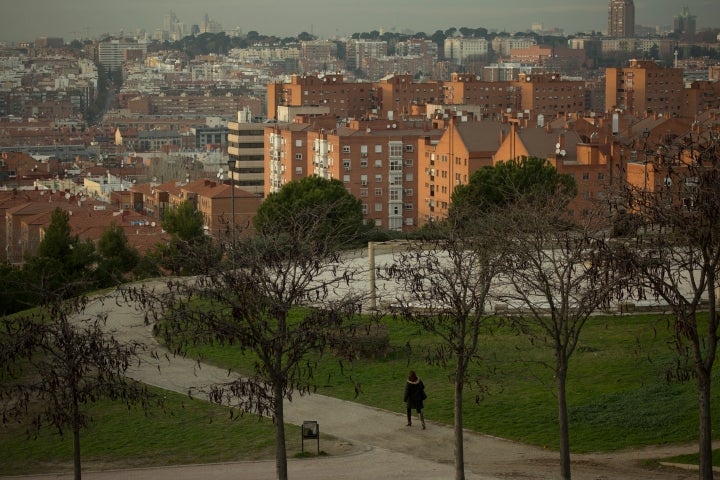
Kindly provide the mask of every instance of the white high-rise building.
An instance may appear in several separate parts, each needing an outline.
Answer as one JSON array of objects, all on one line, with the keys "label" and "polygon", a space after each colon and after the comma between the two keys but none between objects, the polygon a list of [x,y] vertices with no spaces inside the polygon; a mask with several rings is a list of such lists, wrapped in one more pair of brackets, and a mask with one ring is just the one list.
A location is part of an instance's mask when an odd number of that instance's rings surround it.
[{"label": "white high-rise building", "polygon": [[467,58],[478,56],[485,56],[488,52],[488,41],[483,38],[447,38],[444,42],[444,49],[445,59],[457,65],[462,65]]}]

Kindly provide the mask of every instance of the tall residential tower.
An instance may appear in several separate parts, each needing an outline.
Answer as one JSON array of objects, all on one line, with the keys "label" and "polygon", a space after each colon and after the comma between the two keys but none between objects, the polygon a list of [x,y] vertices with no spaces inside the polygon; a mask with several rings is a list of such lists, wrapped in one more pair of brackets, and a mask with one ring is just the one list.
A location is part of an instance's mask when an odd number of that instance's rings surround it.
[{"label": "tall residential tower", "polygon": [[608,36],[613,37],[620,37],[625,38],[634,36],[635,16],[635,9],[633,0],[610,0],[608,11]]}]

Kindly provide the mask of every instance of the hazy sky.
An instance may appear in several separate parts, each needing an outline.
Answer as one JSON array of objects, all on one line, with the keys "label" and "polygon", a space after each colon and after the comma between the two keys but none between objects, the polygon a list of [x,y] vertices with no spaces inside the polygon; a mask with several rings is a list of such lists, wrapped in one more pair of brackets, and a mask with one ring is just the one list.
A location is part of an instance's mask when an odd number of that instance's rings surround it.
[{"label": "hazy sky", "polygon": [[[162,27],[164,14],[172,10],[180,21],[188,25],[200,24],[204,14],[217,21],[228,31],[238,28],[244,32],[255,30],[263,34],[282,36],[294,36],[304,31],[326,38],[337,35],[376,30],[403,31],[423,31],[429,34],[452,27],[488,28],[513,32],[529,29],[532,23],[541,22],[546,28],[559,27],[567,34],[583,31],[604,31],[607,27],[607,0],[286,0],[245,1],[241,0],[0,0],[0,41],[30,41],[39,36],[59,36],[69,40],[82,37],[95,37],[102,33],[116,34],[122,30],[132,33],[139,28],[152,32]],[[720,27],[720,0],[635,0],[636,23],[644,25],[672,25],[673,19],[686,5],[697,18],[697,28]]]}]

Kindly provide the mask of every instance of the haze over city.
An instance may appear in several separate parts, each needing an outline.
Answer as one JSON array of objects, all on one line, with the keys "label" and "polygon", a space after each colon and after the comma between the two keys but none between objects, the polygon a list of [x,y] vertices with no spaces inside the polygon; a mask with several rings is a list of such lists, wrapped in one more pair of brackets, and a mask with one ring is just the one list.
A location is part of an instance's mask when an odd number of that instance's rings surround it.
[{"label": "haze over city", "polygon": [[[26,2],[4,2],[0,30],[0,42],[29,41],[40,36],[62,37],[66,39],[93,38],[103,34],[134,33],[138,28],[151,32],[162,27],[163,16],[172,11],[186,25],[199,24],[205,14],[221,24],[225,31],[257,31],[264,34],[283,36],[294,36],[302,32],[308,32],[323,38],[375,30],[432,32],[453,27],[483,27],[492,30],[514,32],[528,30],[533,23],[542,23],[545,28],[560,28],[566,34],[607,30],[607,0],[514,0],[511,4],[495,0],[449,0],[442,2],[426,0],[367,0],[362,2],[306,0],[301,2],[286,0],[269,0],[265,2],[240,2],[233,0],[211,0],[204,2],[185,0],[128,0],[120,2],[89,0],[30,0]],[[636,23],[640,25],[672,25],[673,19],[686,5],[696,17],[698,29],[716,26],[712,23],[720,17],[720,2],[716,0],[635,0]]]}]

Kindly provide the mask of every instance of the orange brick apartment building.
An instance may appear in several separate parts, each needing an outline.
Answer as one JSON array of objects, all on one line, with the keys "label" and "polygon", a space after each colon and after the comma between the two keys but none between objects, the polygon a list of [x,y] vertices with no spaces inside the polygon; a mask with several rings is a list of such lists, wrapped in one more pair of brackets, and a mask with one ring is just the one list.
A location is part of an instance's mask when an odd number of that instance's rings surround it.
[{"label": "orange brick apartment building", "polygon": [[606,68],[606,110],[619,109],[642,116],[646,112],[653,112],[671,115],[681,115],[683,108],[683,68],[665,68],[658,65],[653,60],[631,60],[628,68]]},{"label": "orange brick apartment building", "polygon": [[377,120],[373,121],[352,121],[348,127],[339,127],[335,129],[314,128],[309,124],[288,124],[266,127],[265,134],[265,195],[279,190],[286,183],[311,175],[341,180],[349,192],[361,200],[365,219],[372,219],[379,228],[401,231],[417,229],[419,219],[418,174],[419,150],[424,143],[434,141],[440,138],[442,131],[435,129],[409,126],[400,121]]},{"label": "orange brick apartment building", "polygon": [[586,104],[584,82],[565,80],[558,74],[534,74],[521,77],[518,81],[506,82],[487,82],[472,74],[453,73],[449,82],[414,82],[412,75],[391,75],[378,82],[370,83],[345,83],[342,75],[294,75],[289,83],[272,83],[267,85],[268,118],[277,119],[278,106],[328,106],[330,116],[340,119],[350,119],[367,120],[372,118],[397,119],[411,114],[416,107],[428,104],[457,105],[472,105],[480,107],[483,116],[497,118],[520,111],[531,110],[534,117],[539,113],[554,115],[558,112],[584,112]]}]

